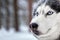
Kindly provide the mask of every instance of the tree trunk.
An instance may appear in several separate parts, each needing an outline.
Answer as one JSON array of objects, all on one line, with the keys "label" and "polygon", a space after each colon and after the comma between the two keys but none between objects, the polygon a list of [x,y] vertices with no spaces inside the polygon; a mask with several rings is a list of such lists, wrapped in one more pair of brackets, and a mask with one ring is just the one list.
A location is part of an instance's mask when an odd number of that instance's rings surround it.
[{"label": "tree trunk", "polygon": [[30,0],[28,2],[29,4],[28,8],[29,6],[29,24],[32,18],[32,0]]},{"label": "tree trunk", "polygon": [[1,19],[1,0],[0,1],[0,30],[1,28],[1,24],[2,26]]},{"label": "tree trunk", "polygon": [[15,11],[14,16],[14,26],[16,31],[19,31],[18,19],[18,12],[17,14],[18,9],[17,4],[17,0],[14,0],[14,13]]},{"label": "tree trunk", "polygon": [[10,26],[9,28],[10,18],[9,6],[9,2],[8,1],[10,0],[7,0],[5,1],[6,5],[6,29],[9,30]]}]

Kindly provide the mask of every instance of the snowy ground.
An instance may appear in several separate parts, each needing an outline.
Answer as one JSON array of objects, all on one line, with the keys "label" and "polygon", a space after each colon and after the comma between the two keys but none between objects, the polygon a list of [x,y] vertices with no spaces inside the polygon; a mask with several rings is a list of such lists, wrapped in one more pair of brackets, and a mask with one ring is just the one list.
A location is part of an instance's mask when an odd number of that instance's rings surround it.
[{"label": "snowy ground", "polygon": [[29,32],[28,31],[27,27],[21,27],[21,32],[14,32],[14,29],[9,29],[11,30],[7,31],[3,28],[0,30],[0,40],[38,40]]}]

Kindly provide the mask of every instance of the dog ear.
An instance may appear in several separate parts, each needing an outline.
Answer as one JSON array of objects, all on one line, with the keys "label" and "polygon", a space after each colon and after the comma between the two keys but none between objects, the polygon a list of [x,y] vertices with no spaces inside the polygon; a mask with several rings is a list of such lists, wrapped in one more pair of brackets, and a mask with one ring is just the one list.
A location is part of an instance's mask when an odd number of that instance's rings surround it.
[{"label": "dog ear", "polygon": [[48,2],[46,4],[48,5],[57,12],[60,12],[60,1],[58,0],[48,0]]}]

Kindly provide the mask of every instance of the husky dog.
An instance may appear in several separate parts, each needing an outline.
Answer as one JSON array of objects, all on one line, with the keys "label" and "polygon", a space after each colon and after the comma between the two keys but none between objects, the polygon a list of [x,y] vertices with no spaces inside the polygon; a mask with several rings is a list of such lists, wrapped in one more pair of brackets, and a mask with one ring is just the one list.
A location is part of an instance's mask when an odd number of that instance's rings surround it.
[{"label": "husky dog", "polygon": [[39,40],[60,40],[60,0],[48,0],[43,3],[38,5],[39,6],[35,9],[33,10],[35,10],[33,14],[33,19],[32,19],[30,24],[30,28],[34,36]]}]

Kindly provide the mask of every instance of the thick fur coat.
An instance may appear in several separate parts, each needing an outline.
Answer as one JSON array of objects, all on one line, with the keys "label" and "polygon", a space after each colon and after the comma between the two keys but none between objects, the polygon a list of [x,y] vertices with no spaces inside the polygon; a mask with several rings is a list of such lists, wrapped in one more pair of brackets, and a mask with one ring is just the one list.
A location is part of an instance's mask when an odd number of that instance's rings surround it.
[{"label": "thick fur coat", "polygon": [[[40,4],[39,3],[36,9],[34,9],[33,16],[33,17],[30,23],[30,28],[34,36],[39,40],[60,40],[60,0],[48,0],[44,2],[45,3]],[[35,24],[34,25],[34,23],[35,23]],[[37,25],[36,26],[36,24],[37,24]]]}]

